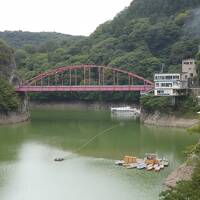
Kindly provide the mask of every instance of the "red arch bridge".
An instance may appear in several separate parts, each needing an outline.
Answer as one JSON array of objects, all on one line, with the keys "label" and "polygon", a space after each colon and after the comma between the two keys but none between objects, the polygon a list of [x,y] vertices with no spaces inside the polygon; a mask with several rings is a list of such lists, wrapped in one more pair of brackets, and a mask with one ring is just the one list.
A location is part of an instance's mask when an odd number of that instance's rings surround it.
[{"label": "red arch bridge", "polygon": [[78,66],[70,66],[57,68],[44,73],[42,73],[31,79],[22,83],[22,84],[16,87],[16,92],[51,92],[74,91],[133,91],[148,92],[154,89],[154,83],[141,77],[134,73],[130,72],[117,68],[103,66],[89,65],[82,65]]}]

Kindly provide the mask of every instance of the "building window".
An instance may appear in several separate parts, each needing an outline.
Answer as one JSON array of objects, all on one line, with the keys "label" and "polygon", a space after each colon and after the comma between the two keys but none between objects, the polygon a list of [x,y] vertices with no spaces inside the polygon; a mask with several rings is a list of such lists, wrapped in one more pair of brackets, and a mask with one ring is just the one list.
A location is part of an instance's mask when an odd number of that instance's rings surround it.
[{"label": "building window", "polygon": [[177,75],[175,76],[173,76],[173,78],[174,80],[179,79],[181,78]]},{"label": "building window", "polygon": [[156,87],[159,87],[159,83],[156,83]]},{"label": "building window", "polygon": [[193,77],[193,73],[190,73],[190,77]]},{"label": "building window", "polygon": [[166,76],[166,79],[171,80],[172,78],[172,76]]},{"label": "building window", "polygon": [[161,83],[161,87],[172,87],[172,83]]},{"label": "building window", "polygon": [[160,94],[164,94],[164,90],[158,90],[157,93]]}]

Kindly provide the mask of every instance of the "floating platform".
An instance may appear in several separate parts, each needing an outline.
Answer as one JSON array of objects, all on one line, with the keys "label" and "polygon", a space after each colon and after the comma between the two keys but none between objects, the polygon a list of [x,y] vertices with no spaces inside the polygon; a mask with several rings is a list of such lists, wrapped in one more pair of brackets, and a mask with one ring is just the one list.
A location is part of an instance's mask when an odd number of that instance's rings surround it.
[{"label": "floating platform", "polygon": [[144,154],[146,155],[144,159],[142,159],[132,156],[124,156],[123,160],[119,160],[114,163],[117,165],[118,165],[126,167],[127,169],[131,169],[136,168],[141,170],[142,169],[146,169],[148,171],[153,171],[158,172],[168,166],[169,164],[168,160],[164,159],[166,158],[160,159],[158,158],[156,154]]}]

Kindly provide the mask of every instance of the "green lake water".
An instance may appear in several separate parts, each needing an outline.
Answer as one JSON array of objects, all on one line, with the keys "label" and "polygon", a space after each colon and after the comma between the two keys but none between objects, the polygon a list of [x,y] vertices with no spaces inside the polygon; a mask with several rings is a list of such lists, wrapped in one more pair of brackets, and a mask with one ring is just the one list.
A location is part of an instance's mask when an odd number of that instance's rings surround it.
[{"label": "green lake water", "polygon": [[[164,188],[163,183],[168,175],[179,165],[185,160],[183,152],[187,146],[191,145],[197,142],[197,136],[188,134],[185,130],[172,128],[166,128],[150,127],[142,125],[138,120],[122,121],[112,120],[109,111],[89,111],[84,109],[82,110],[33,110],[31,114],[32,118],[31,122],[21,124],[1,126],[0,129],[0,200],[112,200],[157,200],[159,194]],[[158,173],[135,169],[129,170],[115,165],[113,160],[120,159],[125,155],[131,155],[139,157],[143,157],[146,152],[151,153],[156,153],[161,157],[166,157],[170,162],[170,166]],[[77,149],[95,135],[114,126],[116,127],[112,130],[96,138],[78,153],[73,153]],[[67,157],[66,161],[57,163],[52,160],[56,157]]]}]

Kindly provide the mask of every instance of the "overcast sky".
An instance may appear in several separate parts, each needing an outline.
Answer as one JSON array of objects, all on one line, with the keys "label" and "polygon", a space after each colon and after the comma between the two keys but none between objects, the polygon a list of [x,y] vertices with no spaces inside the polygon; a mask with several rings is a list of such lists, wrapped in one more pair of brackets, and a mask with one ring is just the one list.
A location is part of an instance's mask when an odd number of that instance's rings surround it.
[{"label": "overcast sky", "polygon": [[119,12],[129,5],[132,0],[0,0],[0,4],[1,8],[0,17],[1,20],[0,25],[0,31],[8,30],[12,30],[35,31],[35,32],[42,31],[54,31],[68,34],[77,35],[88,35],[94,31],[98,25],[112,18]]}]

